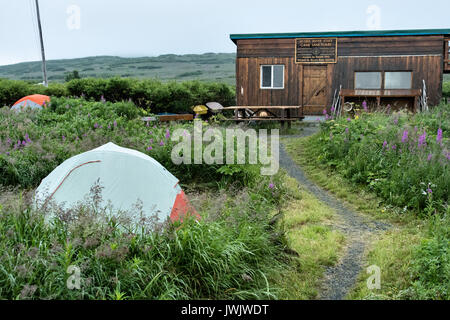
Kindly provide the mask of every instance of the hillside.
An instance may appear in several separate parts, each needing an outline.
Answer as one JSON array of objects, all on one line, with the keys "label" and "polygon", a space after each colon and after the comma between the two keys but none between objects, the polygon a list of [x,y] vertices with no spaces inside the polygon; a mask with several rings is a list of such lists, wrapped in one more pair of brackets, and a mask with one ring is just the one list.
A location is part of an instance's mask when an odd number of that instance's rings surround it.
[{"label": "hillside", "polygon": [[[196,80],[222,82],[229,84],[235,84],[235,53],[206,53],[204,54],[175,55],[171,54],[154,57],[126,58],[111,56],[102,56],[60,60],[50,60],[47,64],[48,73],[50,81],[64,82],[65,73],[71,72],[75,70],[79,71],[81,77],[90,77],[109,78],[114,76],[140,78],[156,78],[164,81],[171,80]],[[4,78],[22,80],[30,80],[39,82],[42,80],[41,67],[41,62],[28,62],[5,66],[0,66],[0,78]]]}]

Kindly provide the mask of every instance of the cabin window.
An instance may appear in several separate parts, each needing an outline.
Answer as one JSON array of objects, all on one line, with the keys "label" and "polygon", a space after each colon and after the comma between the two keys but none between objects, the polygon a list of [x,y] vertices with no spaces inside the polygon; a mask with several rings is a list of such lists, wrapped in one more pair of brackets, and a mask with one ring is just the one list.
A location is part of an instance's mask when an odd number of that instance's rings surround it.
[{"label": "cabin window", "polygon": [[410,72],[385,72],[385,89],[411,89],[412,87],[412,73]]},{"label": "cabin window", "polygon": [[355,72],[355,89],[381,89],[382,83],[382,79],[381,72]]},{"label": "cabin window", "polygon": [[261,65],[261,89],[284,89],[284,65]]}]

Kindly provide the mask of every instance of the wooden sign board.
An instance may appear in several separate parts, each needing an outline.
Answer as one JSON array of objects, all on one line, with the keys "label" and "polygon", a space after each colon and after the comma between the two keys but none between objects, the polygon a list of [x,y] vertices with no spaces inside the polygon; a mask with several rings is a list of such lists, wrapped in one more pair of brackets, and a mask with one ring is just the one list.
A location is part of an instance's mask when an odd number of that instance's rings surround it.
[{"label": "wooden sign board", "polygon": [[337,63],[337,38],[299,38],[295,39],[295,43],[296,47],[295,54],[296,64],[320,64]]}]

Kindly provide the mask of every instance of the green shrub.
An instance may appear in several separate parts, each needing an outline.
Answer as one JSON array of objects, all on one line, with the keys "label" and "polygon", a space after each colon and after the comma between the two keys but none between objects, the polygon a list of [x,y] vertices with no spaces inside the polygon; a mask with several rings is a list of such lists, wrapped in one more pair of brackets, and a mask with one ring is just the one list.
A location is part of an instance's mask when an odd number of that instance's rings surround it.
[{"label": "green shrub", "polygon": [[[89,203],[82,207],[63,213],[51,223],[44,223],[46,213],[36,211],[20,200],[8,201],[4,210],[0,207],[0,245],[0,299],[222,299],[276,299],[277,290],[268,283],[269,274],[280,273],[286,266],[280,236],[275,234],[269,226],[269,213],[274,207],[271,201],[266,201],[254,190],[242,190],[238,198],[234,193],[218,208],[200,212],[203,218],[199,221],[189,220],[181,224],[154,223],[149,227],[120,224],[120,217],[112,219],[104,209],[93,210],[94,206]],[[69,275],[67,271],[70,265],[80,268],[81,290],[69,290],[66,285]]]},{"label": "green shrub", "polygon": [[236,172],[231,175],[220,169],[228,165],[174,165],[171,156],[172,147],[176,144],[169,139],[175,129],[184,128],[187,132],[192,130],[192,123],[179,124],[175,123],[145,123],[140,119],[144,114],[142,109],[137,107],[131,102],[101,102],[87,101],[83,99],[71,99],[54,97],[48,108],[38,112],[31,111],[16,113],[5,108],[0,111],[0,171],[2,175],[0,179],[0,184],[7,185],[19,185],[23,188],[36,187],[54,168],[67,159],[75,155],[98,147],[108,142],[113,142],[119,145],[141,151],[148,154],[158,161],[183,182],[197,182],[206,183],[214,187],[219,183],[239,183],[243,185],[252,183],[258,175],[259,166],[255,165],[240,166],[236,165],[230,165]]},{"label": "green shrub", "polygon": [[443,84],[443,97],[448,98],[450,98],[450,81],[444,81]]},{"label": "green shrub", "polygon": [[[432,192],[435,203],[440,203],[439,212],[447,205],[450,189],[450,164],[448,139],[450,111],[446,104],[433,109],[428,113],[418,114],[412,117],[404,115],[393,115],[389,116],[379,113],[369,114],[363,113],[359,119],[348,119],[330,120],[321,124],[322,132],[314,141],[317,145],[320,160],[339,171],[347,178],[357,184],[365,185],[388,202],[396,206],[414,209],[419,213],[425,208],[428,196]],[[438,131],[441,136],[437,142]]]}]

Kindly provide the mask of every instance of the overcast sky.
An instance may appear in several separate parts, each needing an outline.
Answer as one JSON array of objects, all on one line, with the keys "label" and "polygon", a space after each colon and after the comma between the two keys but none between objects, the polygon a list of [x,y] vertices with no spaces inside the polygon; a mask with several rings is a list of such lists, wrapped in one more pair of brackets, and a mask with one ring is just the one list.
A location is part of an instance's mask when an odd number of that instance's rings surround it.
[{"label": "overcast sky", "polygon": [[[450,13],[450,0],[376,0],[372,1],[360,0],[322,0],[318,1],[282,0],[130,0],[39,0],[43,27],[45,47],[48,59],[73,58],[100,55],[115,55],[127,57],[150,56],[171,53],[179,54],[213,52],[235,52],[235,46],[229,39],[230,33],[259,33],[345,30],[450,28],[449,11]],[[34,0],[0,0],[0,65],[39,60],[40,56],[36,19],[34,12]]]}]

